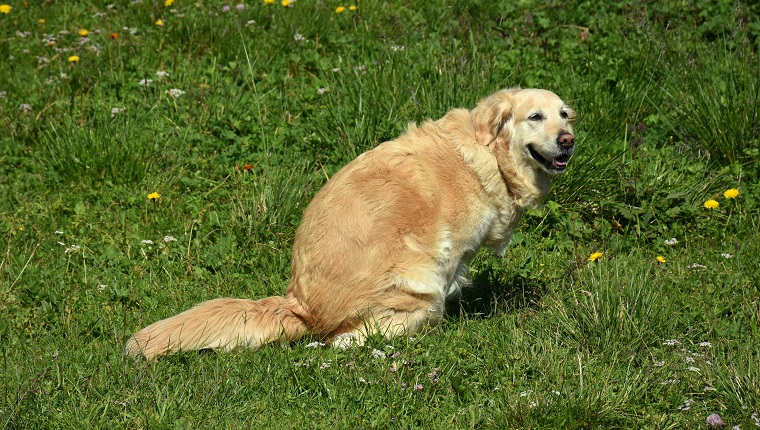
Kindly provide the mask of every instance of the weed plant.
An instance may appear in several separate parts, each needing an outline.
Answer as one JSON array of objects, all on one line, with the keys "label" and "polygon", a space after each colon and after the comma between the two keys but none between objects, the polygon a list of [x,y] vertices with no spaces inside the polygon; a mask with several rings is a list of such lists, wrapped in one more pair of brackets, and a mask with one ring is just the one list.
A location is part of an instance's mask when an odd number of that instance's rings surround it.
[{"label": "weed plant", "polygon": [[[705,428],[718,414],[727,427],[760,428],[760,118],[759,6],[756,2],[712,1],[431,2],[243,1],[9,2],[0,9],[0,426],[10,428]],[[208,299],[225,296],[255,298],[281,293],[288,283],[290,246],[303,209],[322,184],[356,155],[401,133],[408,122],[440,117],[453,107],[470,107],[493,90],[516,85],[554,90],[579,112],[577,152],[567,173],[557,178],[545,207],[527,214],[504,259],[481,252],[472,265],[473,286],[448,304],[448,319],[437,331],[412,338],[370,339],[366,347],[339,351],[306,342],[233,353],[181,353],[150,364],[124,357],[124,342],[135,330]]]}]

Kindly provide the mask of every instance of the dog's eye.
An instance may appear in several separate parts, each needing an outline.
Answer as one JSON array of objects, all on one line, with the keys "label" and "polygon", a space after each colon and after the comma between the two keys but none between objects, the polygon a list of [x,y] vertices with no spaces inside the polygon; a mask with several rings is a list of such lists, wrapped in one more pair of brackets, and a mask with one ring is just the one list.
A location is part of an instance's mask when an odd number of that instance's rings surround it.
[{"label": "dog's eye", "polygon": [[561,118],[566,119],[568,119],[569,115],[567,112],[567,111],[562,110],[564,111],[561,111],[560,114]]},{"label": "dog's eye", "polygon": [[534,121],[539,121],[543,119],[543,116],[539,113],[532,113],[528,118],[529,120]]}]

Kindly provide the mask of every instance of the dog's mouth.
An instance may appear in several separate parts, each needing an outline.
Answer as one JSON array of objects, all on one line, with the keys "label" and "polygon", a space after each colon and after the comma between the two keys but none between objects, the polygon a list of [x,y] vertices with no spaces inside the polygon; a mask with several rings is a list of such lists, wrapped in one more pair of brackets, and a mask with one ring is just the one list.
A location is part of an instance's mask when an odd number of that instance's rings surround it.
[{"label": "dog's mouth", "polygon": [[568,152],[563,152],[559,155],[551,159],[549,159],[545,156],[541,154],[532,147],[532,145],[528,145],[528,149],[532,157],[541,164],[542,164],[545,169],[551,172],[563,172],[567,167],[569,160],[572,154]]}]

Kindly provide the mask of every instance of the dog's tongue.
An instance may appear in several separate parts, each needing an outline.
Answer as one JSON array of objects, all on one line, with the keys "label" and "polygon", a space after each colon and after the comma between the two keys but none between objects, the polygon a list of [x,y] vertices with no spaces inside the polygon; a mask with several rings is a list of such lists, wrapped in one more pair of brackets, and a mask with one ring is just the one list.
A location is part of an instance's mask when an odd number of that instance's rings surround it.
[{"label": "dog's tongue", "polygon": [[553,167],[564,169],[567,166],[568,162],[567,160],[563,161],[554,160],[552,163]]}]

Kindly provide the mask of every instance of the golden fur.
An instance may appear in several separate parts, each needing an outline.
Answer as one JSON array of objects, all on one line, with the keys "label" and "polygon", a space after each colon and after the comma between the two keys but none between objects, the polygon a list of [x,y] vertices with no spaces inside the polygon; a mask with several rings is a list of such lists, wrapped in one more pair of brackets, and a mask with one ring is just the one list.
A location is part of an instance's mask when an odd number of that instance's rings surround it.
[{"label": "golden fur", "polygon": [[454,109],[439,120],[409,126],[405,134],[359,156],[331,178],[306,209],[293,246],[291,282],[284,296],[257,300],[223,298],[204,302],[185,312],[150,325],[135,333],[126,346],[127,354],[151,359],[180,350],[256,348],[268,342],[296,340],[308,334],[342,347],[361,343],[369,332],[379,332],[388,337],[414,333],[442,318],[445,298],[465,285],[469,262],[482,245],[502,254],[524,211],[540,205],[548,192],[551,174],[563,171],[574,149],[574,112],[550,91],[533,89],[503,89],[480,101],[474,110]]}]

